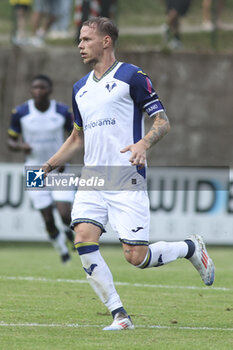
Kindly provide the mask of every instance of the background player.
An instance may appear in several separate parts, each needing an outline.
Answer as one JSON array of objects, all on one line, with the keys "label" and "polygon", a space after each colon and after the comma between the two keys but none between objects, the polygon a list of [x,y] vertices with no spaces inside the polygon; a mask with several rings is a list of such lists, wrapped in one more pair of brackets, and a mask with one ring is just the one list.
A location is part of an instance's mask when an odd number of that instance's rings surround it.
[{"label": "background player", "polygon": [[[56,154],[43,165],[43,170],[47,173],[59,165],[64,163],[82,147],[84,130],[85,165],[105,166],[108,170],[111,166],[121,165],[134,175],[133,179],[139,182],[144,180],[145,173],[146,151],[160,140],[169,131],[169,122],[161,102],[152,86],[150,79],[140,68],[133,65],[115,61],[114,46],[118,36],[118,29],[108,18],[91,18],[83,24],[80,35],[79,49],[84,63],[92,64],[93,70],[73,86],[73,107],[75,119],[73,132]],[[141,269],[160,266],[181,258],[188,258],[200,274],[206,285],[211,285],[214,280],[214,265],[208,255],[201,237],[196,235],[185,241],[177,242],[160,242],[149,244],[149,225],[150,217],[148,197],[146,191],[139,190],[125,191],[77,191],[72,212],[72,222],[76,233],[75,244],[88,279],[94,290],[112,314],[114,322],[103,330],[113,330],[134,329],[133,324],[124,307],[114,286],[112,275],[99,250],[99,239],[108,220],[119,236],[126,260],[136,267]],[[144,136],[143,130],[143,109],[152,118],[153,124],[148,133]]]},{"label": "background player", "polygon": [[[44,75],[38,75],[32,80],[31,87],[31,92],[32,98],[21,105],[12,110],[11,123],[8,133],[8,146],[13,151],[21,151],[25,153],[26,162],[25,165],[30,166],[39,166],[45,162],[45,160],[57,151],[64,141],[64,130],[70,132],[73,127],[73,116],[69,109],[66,105],[50,99],[50,95],[52,92],[52,82],[50,78]],[[34,208],[40,210],[48,233],[53,246],[60,252],[62,262],[64,263],[71,259],[66,242],[66,237],[73,243],[73,232],[69,227],[71,219],[71,203],[73,200],[73,191],[27,191],[33,204]],[[54,202],[64,225],[65,237],[63,232],[59,231],[55,223],[53,208]],[[57,171],[62,172],[65,167],[60,167]]]},{"label": "background player", "polygon": [[190,7],[191,1],[192,0],[165,0],[166,6],[167,15],[167,19],[166,20],[167,24],[165,28],[165,39],[170,49],[178,49],[182,47],[181,37],[180,30],[180,23],[181,17],[186,15]]}]

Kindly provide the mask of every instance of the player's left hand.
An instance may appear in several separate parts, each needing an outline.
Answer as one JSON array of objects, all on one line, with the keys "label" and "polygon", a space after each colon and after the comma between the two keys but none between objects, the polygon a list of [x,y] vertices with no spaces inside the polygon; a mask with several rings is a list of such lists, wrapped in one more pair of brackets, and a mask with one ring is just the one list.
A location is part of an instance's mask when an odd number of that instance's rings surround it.
[{"label": "player's left hand", "polygon": [[136,143],[137,144],[132,144],[127,146],[120,151],[121,153],[125,153],[129,151],[131,152],[131,157],[130,155],[129,161],[132,165],[139,166],[140,169],[144,167],[145,167],[146,157],[146,146],[143,140],[141,140]]}]

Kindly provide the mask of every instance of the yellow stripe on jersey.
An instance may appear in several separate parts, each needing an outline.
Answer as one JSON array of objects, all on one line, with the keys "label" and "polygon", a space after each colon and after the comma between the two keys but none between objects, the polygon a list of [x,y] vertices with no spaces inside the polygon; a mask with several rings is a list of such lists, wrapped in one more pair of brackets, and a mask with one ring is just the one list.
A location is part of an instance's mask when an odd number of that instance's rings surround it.
[{"label": "yellow stripe on jersey", "polygon": [[78,126],[76,122],[74,122],[74,125],[75,129],[79,130],[77,131],[83,130],[83,127]]},{"label": "yellow stripe on jersey", "polygon": [[24,5],[28,6],[32,5],[32,0],[10,0],[10,4],[14,6],[15,5]]},{"label": "yellow stripe on jersey", "polygon": [[18,135],[20,134],[11,129],[8,129],[8,134],[11,136],[16,137],[20,136]]},{"label": "yellow stripe on jersey", "polygon": [[148,75],[145,73],[141,70],[140,70],[136,72],[142,74],[144,75]]}]

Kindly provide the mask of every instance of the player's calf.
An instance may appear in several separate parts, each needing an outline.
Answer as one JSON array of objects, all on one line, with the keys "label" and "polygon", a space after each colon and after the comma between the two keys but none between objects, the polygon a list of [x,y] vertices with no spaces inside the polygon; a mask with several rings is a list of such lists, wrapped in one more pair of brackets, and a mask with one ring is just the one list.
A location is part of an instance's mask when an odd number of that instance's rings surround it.
[{"label": "player's calf", "polygon": [[195,249],[195,246],[193,242],[187,242],[183,241],[179,242],[167,242],[161,241],[148,245],[142,246],[124,247],[124,252],[127,260],[135,266],[142,269],[147,268],[154,267],[158,267],[166,264],[176,260],[176,259],[181,258],[190,257],[193,253]]}]

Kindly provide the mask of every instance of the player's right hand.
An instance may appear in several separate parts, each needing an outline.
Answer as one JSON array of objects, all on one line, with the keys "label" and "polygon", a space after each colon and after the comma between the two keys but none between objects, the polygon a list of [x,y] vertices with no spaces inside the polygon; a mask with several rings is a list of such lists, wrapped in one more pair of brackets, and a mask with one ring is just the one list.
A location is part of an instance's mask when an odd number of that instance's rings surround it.
[{"label": "player's right hand", "polygon": [[30,154],[32,150],[31,146],[29,144],[25,143],[21,143],[20,148],[25,154]]}]

